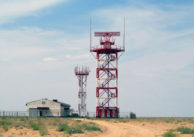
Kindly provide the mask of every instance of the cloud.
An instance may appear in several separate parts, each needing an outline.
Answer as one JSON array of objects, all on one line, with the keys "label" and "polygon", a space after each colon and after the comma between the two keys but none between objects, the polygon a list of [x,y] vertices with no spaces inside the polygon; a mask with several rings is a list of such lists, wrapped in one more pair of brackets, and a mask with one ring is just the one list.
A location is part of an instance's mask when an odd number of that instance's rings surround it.
[{"label": "cloud", "polygon": [[[64,60],[65,58],[69,59],[73,59],[75,60],[81,58],[85,58],[88,56],[86,52],[90,53],[89,52],[88,43],[88,38],[84,36],[83,38],[78,38],[74,40],[75,36],[73,38],[71,35],[61,31],[51,30],[46,30],[35,27],[31,28],[26,27],[24,28],[10,30],[6,30],[6,29],[0,31],[0,60],[9,61],[20,61],[26,59],[35,60],[39,59],[40,60],[47,61],[51,61],[51,58],[55,58],[57,60]],[[53,53],[53,56],[49,55]]]},{"label": "cloud", "polygon": [[156,76],[160,76],[167,72],[181,71],[184,68],[188,66],[193,63],[194,63],[193,59],[194,55],[193,56],[193,51],[186,49],[186,50],[175,52],[170,52],[172,53],[166,52],[158,52],[154,54],[147,55],[141,58],[137,59],[133,61],[128,61],[129,65],[130,63],[130,68],[129,68],[134,74],[139,75]]},{"label": "cloud", "polygon": [[90,57],[90,54],[88,53],[84,54],[76,55],[66,55],[65,58],[68,59],[72,60],[73,58],[73,60],[76,59],[86,59]]},{"label": "cloud", "polygon": [[[130,49],[140,49],[144,48],[149,50],[150,48],[155,49],[162,46],[170,45],[166,43],[168,42],[176,37],[179,39],[184,37],[177,37],[179,36],[189,34],[193,34],[193,28],[189,22],[189,21],[193,16],[193,5],[175,6],[170,5],[165,11],[163,8],[156,5],[152,6],[146,4],[141,8],[137,6],[136,7],[132,6],[126,6],[111,8],[109,8],[98,10],[92,13],[94,19],[98,21],[100,25],[105,24],[107,30],[118,30],[123,32],[123,18],[125,15],[126,21],[126,42]],[[119,41],[120,45],[123,41]],[[113,14],[115,16],[108,16]]]},{"label": "cloud", "polygon": [[37,29],[34,29],[32,32],[32,28],[30,29],[29,29],[25,28],[27,29],[15,30],[1,30],[0,33],[0,45],[1,51],[0,49],[1,56],[0,54],[0,59],[13,61],[13,60],[31,59],[39,57],[54,51],[55,50],[52,46],[53,43],[51,42],[52,43],[47,42],[47,41],[51,34],[47,31],[44,32],[44,35],[42,30],[37,31],[33,31]]},{"label": "cloud", "polygon": [[[193,94],[193,86],[194,72],[192,67],[194,55],[193,53],[194,49],[193,45],[194,41],[193,36],[194,29],[185,22],[193,18],[193,13],[191,9],[192,5],[187,8],[174,7],[169,12],[160,7],[151,7],[146,4],[144,8],[129,6],[125,6],[113,8],[99,9],[91,14],[98,22],[96,27],[95,25],[93,31],[108,30],[123,30],[123,16],[126,16],[126,51],[119,60],[119,103],[120,111],[132,111],[136,112],[138,116],[193,116],[194,113],[192,107],[194,95]],[[88,80],[88,95],[87,102],[91,102],[88,105],[88,111],[95,111],[95,68],[96,66],[95,61],[89,52],[89,32],[83,32],[81,36],[72,32],[72,34],[57,30],[47,30],[37,27],[29,28],[28,26],[16,29],[8,30],[5,29],[0,31],[0,59],[1,91],[5,91],[0,100],[1,108],[5,108],[6,104],[18,104],[14,108],[20,107],[23,110],[25,102],[42,97],[57,98],[71,104],[73,108],[77,108],[77,102],[71,100],[77,100],[77,80],[74,74],[74,68],[77,64],[89,66],[91,70]],[[5,21],[10,21],[14,18],[29,15],[33,15],[37,12],[31,10],[26,14],[14,15],[8,14],[10,18]],[[20,104],[17,97],[11,96],[12,92],[24,95],[20,99]],[[117,45],[122,45],[122,36],[116,39]],[[99,39],[94,38],[92,43],[95,45],[99,44]],[[5,100],[8,96],[11,100]]]},{"label": "cloud", "polygon": [[32,16],[37,15],[37,11],[39,11],[48,7],[51,6],[55,5],[61,2],[68,1],[66,0],[26,0],[8,0],[6,1],[0,0],[0,24],[6,23],[12,21],[17,18],[24,16]]},{"label": "cloud", "polygon": [[58,59],[50,57],[47,57],[43,58],[43,60],[44,62],[55,61]]},{"label": "cloud", "polygon": [[[74,74],[74,66],[79,65],[95,66],[95,60],[88,58],[89,52],[88,39],[84,33],[83,33],[81,37],[67,33],[61,31],[51,30],[46,30],[36,27],[31,28],[25,27],[26,28],[10,29],[4,29],[0,31],[0,72],[1,76],[0,80],[4,86],[1,86],[0,89],[5,92],[1,97],[0,103],[1,109],[10,110],[25,110],[25,103],[32,100],[41,98],[45,97],[50,98],[57,98],[62,101],[71,103],[73,108],[77,108],[77,102],[71,100],[77,100],[77,80]],[[23,95],[22,96],[14,99],[14,96],[10,96],[9,100],[7,100],[8,96],[15,93]],[[64,97],[60,94],[68,94],[68,97]],[[93,94],[93,100],[95,97]]]},{"label": "cloud", "polygon": [[[94,19],[98,21],[98,27],[94,28],[95,32],[98,28],[101,30],[105,30],[109,31],[114,30],[121,31],[121,36],[122,38],[123,27],[123,18],[125,15],[126,21],[126,51],[120,59],[119,72],[119,105],[121,109],[121,112],[130,109],[130,111],[134,111],[141,116],[193,116],[193,111],[190,110],[194,95],[192,92],[193,88],[192,80],[194,72],[194,68],[189,70],[185,69],[194,63],[194,56],[193,52],[194,50],[193,41],[194,36],[193,34],[194,28],[189,23],[193,17],[193,5],[169,6],[167,11],[157,5],[153,6],[147,5],[145,4],[142,8],[131,6],[126,6],[102,9],[92,13]],[[122,46],[122,39],[117,38],[117,44]],[[105,27],[101,27],[103,23]],[[178,103],[180,107],[176,107]]]}]

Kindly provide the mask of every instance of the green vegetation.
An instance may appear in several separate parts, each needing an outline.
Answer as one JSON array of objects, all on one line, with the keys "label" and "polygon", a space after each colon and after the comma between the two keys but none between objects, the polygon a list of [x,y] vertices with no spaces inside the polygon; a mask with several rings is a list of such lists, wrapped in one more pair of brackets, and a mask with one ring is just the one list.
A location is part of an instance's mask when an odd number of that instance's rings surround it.
[{"label": "green vegetation", "polygon": [[[23,128],[31,129],[37,131],[38,131],[41,136],[48,135],[49,135],[49,129],[53,129],[60,134],[62,134],[58,132],[61,132],[65,134],[74,134],[78,133],[78,134],[86,132],[91,132],[95,131],[98,132],[102,132],[102,131],[98,125],[93,122],[88,122],[85,120],[74,118],[38,118],[18,117],[0,117],[0,137],[5,132],[9,131],[9,129],[14,128],[18,129]],[[171,123],[182,125],[186,123],[190,123],[193,124],[194,122],[194,118],[139,118],[135,119],[125,118],[104,119],[92,118],[87,118],[91,120],[99,120],[99,121],[103,120],[113,122],[129,122],[134,121],[142,123],[147,122],[153,123],[153,124],[158,122]],[[193,129],[186,127],[180,127],[174,130],[170,130],[162,135],[164,137],[177,137],[177,134],[193,134],[193,137],[194,137],[194,129]],[[26,137],[28,133],[26,130],[25,132],[21,130],[22,131],[19,131],[21,135],[26,135]]]},{"label": "green vegetation", "polygon": [[8,131],[10,127],[11,128],[18,128],[22,127],[21,128],[25,127],[28,128],[32,128],[34,130],[38,130],[40,135],[42,136],[47,135],[48,135],[48,131],[44,123],[45,123],[45,121],[43,122],[41,118],[31,118],[23,117],[19,118],[15,117],[0,117],[0,129],[3,129],[4,131]]},{"label": "green vegetation", "polygon": [[[41,136],[47,135],[49,134],[48,130],[49,128],[53,128],[57,130],[58,131],[63,132],[66,134],[72,134],[88,132],[97,131],[101,131],[101,130],[98,126],[98,125],[92,122],[86,122],[84,121],[71,118],[37,118],[19,117],[21,118],[13,117],[0,117],[0,132],[2,128],[5,132],[7,131],[11,128],[26,128],[38,131]],[[19,134],[24,134],[23,132]]]},{"label": "green vegetation", "polygon": [[82,121],[80,120],[76,120],[76,122],[80,123]]},{"label": "green vegetation", "polygon": [[40,129],[40,125],[37,123],[35,123],[32,121],[29,122],[31,128],[34,130],[39,130]]},{"label": "green vegetation", "polygon": [[194,134],[194,129],[189,128],[185,127],[180,127],[176,129],[178,130],[176,131],[178,131],[182,134]]},{"label": "green vegetation", "polygon": [[69,128],[69,129],[66,133],[70,134],[83,133],[84,133],[80,128],[76,127],[73,127]]},{"label": "green vegetation", "polygon": [[84,131],[92,132],[93,131],[101,131],[101,130],[95,123],[91,122],[87,123],[83,123],[80,121],[78,121],[80,122],[76,121],[77,122],[75,126],[75,124],[73,125],[68,125],[67,123],[59,124],[57,130],[58,131],[62,131],[68,134],[84,133]]},{"label": "green vegetation", "polygon": [[59,124],[58,127],[57,131],[65,131],[69,128],[68,124]]},{"label": "green vegetation", "polygon": [[10,122],[5,120],[1,120],[0,123],[0,127],[1,127],[6,131],[8,131],[8,126],[12,125],[11,124]]},{"label": "green vegetation", "polygon": [[[61,131],[67,134],[83,133],[86,131],[90,132],[93,131],[101,131],[101,129],[95,123],[89,122],[84,122],[81,120],[79,120],[71,118],[37,118],[19,117],[20,118],[14,117],[0,117],[0,131],[4,131],[5,132],[9,130],[11,128],[18,128],[16,129],[22,128],[26,128],[38,131],[41,136],[47,135],[49,134],[48,130],[49,128],[53,128],[57,130],[57,131]],[[25,134],[27,133],[21,132],[19,133],[21,134]]]},{"label": "green vegetation", "polygon": [[39,130],[39,133],[41,136],[48,135],[48,131],[45,126],[39,118],[37,123],[33,121],[31,121],[29,122],[30,126],[33,130]]},{"label": "green vegetation", "polygon": [[[174,118],[168,117],[170,118],[166,117],[139,117],[135,119],[125,118],[120,118],[116,119],[118,118],[109,119],[105,119],[105,120],[112,121],[116,123],[118,122],[122,122],[124,123],[133,121],[142,122],[152,122],[150,123],[158,122],[173,123],[177,124],[178,123],[185,123],[183,122],[187,123],[191,123],[194,124],[194,118],[176,118],[172,117]],[[92,121],[92,118],[91,119]]]},{"label": "green vegetation", "polygon": [[175,134],[174,134],[172,130],[170,130],[168,131],[161,136],[163,137],[179,137]]},{"label": "green vegetation", "polygon": [[99,126],[92,122],[88,122],[90,123],[80,125],[80,128],[87,131],[91,132],[92,131],[100,131],[102,130],[98,127]]},{"label": "green vegetation", "polygon": [[41,127],[39,130],[39,133],[41,136],[48,135],[48,131],[45,127]]},{"label": "green vegetation", "polygon": [[82,129],[78,127],[80,126],[77,126],[73,127],[67,125],[69,124],[64,123],[66,124],[59,124],[57,131],[63,131],[68,134],[82,133],[85,133],[81,130]]}]

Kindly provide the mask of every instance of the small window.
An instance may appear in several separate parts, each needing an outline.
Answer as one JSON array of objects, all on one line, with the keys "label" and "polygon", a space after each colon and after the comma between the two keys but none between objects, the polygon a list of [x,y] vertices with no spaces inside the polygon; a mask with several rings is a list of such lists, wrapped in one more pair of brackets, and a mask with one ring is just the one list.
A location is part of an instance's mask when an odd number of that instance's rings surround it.
[{"label": "small window", "polygon": [[42,101],[42,104],[46,104],[46,102],[44,101]]}]

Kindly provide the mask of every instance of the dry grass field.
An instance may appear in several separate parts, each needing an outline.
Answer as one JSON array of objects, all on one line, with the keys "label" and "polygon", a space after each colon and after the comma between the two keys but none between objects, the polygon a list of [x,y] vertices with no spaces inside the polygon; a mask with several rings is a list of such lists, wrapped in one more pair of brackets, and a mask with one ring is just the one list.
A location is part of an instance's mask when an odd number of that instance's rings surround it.
[{"label": "dry grass field", "polygon": [[48,137],[194,137],[194,118],[138,118],[133,120],[125,118],[113,119],[80,118],[29,118],[21,117],[23,118],[0,117],[0,137],[39,137],[43,136]]}]

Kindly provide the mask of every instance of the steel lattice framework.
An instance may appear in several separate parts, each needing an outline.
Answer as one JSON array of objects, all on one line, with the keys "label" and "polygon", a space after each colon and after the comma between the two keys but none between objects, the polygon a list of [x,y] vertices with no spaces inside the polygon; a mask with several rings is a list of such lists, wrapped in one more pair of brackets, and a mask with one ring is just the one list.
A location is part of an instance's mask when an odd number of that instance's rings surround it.
[{"label": "steel lattice framework", "polygon": [[87,94],[86,93],[87,81],[87,77],[89,74],[89,68],[85,67],[75,67],[75,75],[76,75],[78,79],[79,89],[78,96],[79,102],[78,106],[79,116],[83,117],[87,116],[86,102],[86,98]]},{"label": "steel lattice framework", "polygon": [[90,52],[95,52],[96,54],[96,59],[97,63],[96,74],[97,81],[96,94],[97,102],[96,113],[96,117],[118,117],[119,115],[118,100],[118,53],[120,52],[124,52],[124,47],[119,47],[115,45],[115,41],[112,39],[112,36],[120,36],[120,32],[95,32],[95,36],[97,37],[101,37],[100,41],[100,45],[99,45],[95,47],[90,47]]}]

